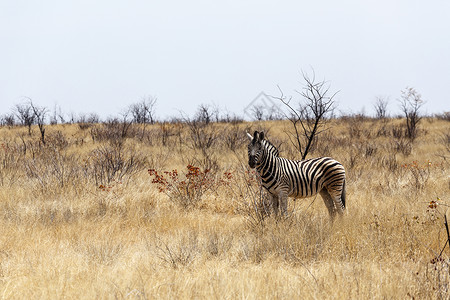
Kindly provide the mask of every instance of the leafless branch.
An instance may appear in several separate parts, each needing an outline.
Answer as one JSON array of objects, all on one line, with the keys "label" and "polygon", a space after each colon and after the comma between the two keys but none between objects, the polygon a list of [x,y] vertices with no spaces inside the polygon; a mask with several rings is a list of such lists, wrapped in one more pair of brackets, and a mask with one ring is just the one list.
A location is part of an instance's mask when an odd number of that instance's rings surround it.
[{"label": "leafless branch", "polygon": [[401,99],[399,100],[401,109],[405,116],[407,129],[406,130],[406,134],[409,139],[413,141],[417,137],[417,133],[418,129],[417,126],[422,118],[419,111],[425,102],[422,99],[420,94],[413,88],[407,87],[406,89],[401,91]]},{"label": "leafless branch", "polygon": [[280,101],[287,109],[288,113],[284,113],[287,118],[292,123],[295,138],[289,137],[289,139],[293,145],[300,153],[304,160],[311,149],[318,135],[322,132],[326,130],[325,125],[326,115],[330,113],[334,110],[334,98],[337,92],[329,96],[330,92],[330,87],[326,81],[316,81],[314,71],[311,77],[302,71],[303,79],[305,83],[301,90],[297,91],[305,101],[299,103],[299,108],[295,109],[291,104],[292,96],[288,100],[279,86],[277,86],[280,92],[280,97],[272,97]]}]

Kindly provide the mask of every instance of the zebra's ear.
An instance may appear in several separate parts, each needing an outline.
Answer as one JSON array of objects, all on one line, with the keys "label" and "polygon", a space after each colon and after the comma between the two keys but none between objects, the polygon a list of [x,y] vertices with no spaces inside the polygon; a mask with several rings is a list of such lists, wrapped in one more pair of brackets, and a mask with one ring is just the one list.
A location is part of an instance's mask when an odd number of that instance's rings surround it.
[{"label": "zebra's ear", "polygon": [[252,135],[247,132],[247,135],[251,142],[253,139]]},{"label": "zebra's ear", "polygon": [[258,141],[258,131],[254,131],[253,139],[256,141],[257,139]]},{"label": "zebra's ear", "polygon": [[264,138],[264,132],[260,132],[259,135],[259,139],[262,141]]}]

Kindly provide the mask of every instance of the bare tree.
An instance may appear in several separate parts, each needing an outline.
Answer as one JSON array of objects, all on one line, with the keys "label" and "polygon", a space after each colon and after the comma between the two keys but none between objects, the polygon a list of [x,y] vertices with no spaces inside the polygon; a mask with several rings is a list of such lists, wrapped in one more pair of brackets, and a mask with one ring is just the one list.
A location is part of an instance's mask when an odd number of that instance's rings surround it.
[{"label": "bare tree", "polygon": [[36,124],[37,123],[41,136],[41,140],[44,145],[45,145],[45,121],[48,110],[46,107],[41,107],[34,105],[31,99],[29,99],[29,105],[32,109],[32,110],[34,114]]},{"label": "bare tree", "polygon": [[146,127],[148,123],[153,124],[155,123],[155,109],[157,98],[147,97],[142,99],[140,102],[133,104],[129,107],[129,112],[131,115],[133,123],[142,124],[142,128],[141,135],[140,139],[143,140],[146,132]]},{"label": "bare tree", "polygon": [[100,117],[97,113],[93,112],[89,113],[87,117],[86,122],[93,124],[96,124],[100,122]]},{"label": "bare tree", "polygon": [[129,110],[124,110],[126,111],[121,112],[119,117],[114,116],[108,117],[104,122],[103,120],[102,126],[93,126],[90,131],[92,139],[98,141],[104,140],[109,142],[109,144],[113,147],[121,148],[124,144],[126,139],[129,135],[129,131],[132,124],[132,119]]},{"label": "bare tree", "polygon": [[267,108],[267,114],[265,118],[267,120],[279,120],[283,119],[283,115],[280,111],[279,107],[274,104],[274,105],[271,106]]},{"label": "bare tree", "polygon": [[[269,99],[271,101],[266,101],[262,103],[258,103],[253,105],[250,109],[249,112],[255,120],[259,121],[266,120],[279,120],[283,118],[283,114],[280,111],[279,107]],[[267,97],[271,97],[266,95],[265,95]]]},{"label": "bare tree", "polygon": [[60,123],[62,124],[66,123],[65,116],[64,118],[64,113],[62,111],[60,106],[58,112],[57,116],[59,120]]},{"label": "bare tree", "polygon": [[258,121],[259,121],[263,120],[264,116],[264,105],[260,104],[261,105],[255,105],[251,108],[251,112],[252,112],[254,118]]},{"label": "bare tree", "polygon": [[55,125],[58,124],[57,110],[57,106],[56,103],[54,107],[49,121],[51,125]]},{"label": "bare tree", "polygon": [[213,122],[219,123],[220,122],[222,118],[221,117],[221,109],[219,105],[215,103],[213,103],[211,107],[212,112]]},{"label": "bare tree", "polygon": [[296,110],[291,103],[292,97],[286,99],[280,87],[278,87],[282,96],[273,98],[280,100],[289,112],[285,113],[292,124],[295,134],[293,139],[290,134],[288,136],[294,147],[299,151],[302,156],[303,161],[316,141],[319,134],[326,130],[326,117],[334,111],[334,101],[333,99],[337,92],[329,96],[330,92],[330,85],[325,81],[316,81],[315,74],[310,77],[305,72],[301,72],[305,83],[302,89],[298,91],[304,101],[300,102]]},{"label": "bare tree", "polygon": [[374,103],[375,115],[377,119],[385,119],[387,116],[387,112],[388,98],[386,97],[381,96],[377,96]]},{"label": "bare tree", "polygon": [[65,122],[65,120],[64,115],[60,106],[56,104],[55,104],[49,121],[51,125],[55,125],[59,123],[64,124]]},{"label": "bare tree", "polygon": [[157,98],[147,97],[142,99],[140,102],[133,104],[130,107],[130,112],[132,116],[132,120],[134,123],[143,124],[149,124],[147,123],[154,124],[155,122],[155,110]]},{"label": "bare tree", "polygon": [[78,115],[75,122],[77,123],[80,129],[84,130],[91,127],[95,124],[96,124],[100,122],[100,118],[98,114],[94,112],[90,112],[92,113],[86,114],[82,113]]},{"label": "bare tree", "polygon": [[4,125],[11,127],[15,125],[15,118],[13,113],[9,113],[11,114],[6,114],[1,117],[1,125],[6,126]]},{"label": "bare tree", "polygon": [[72,111],[71,113],[70,111],[69,117],[69,121],[68,119],[67,123],[72,124],[76,123],[77,121],[76,113]]},{"label": "bare tree", "polygon": [[424,102],[422,99],[420,94],[413,88],[408,87],[401,91],[401,99],[399,99],[401,109],[406,119],[406,134],[408,138],[412,141],[417,137],[417,126],[422,118],[419,111],[422,106],[423,106]]},{"label": "bare tree", "polygon": [[[213,170],[217,170],[218,166],[217,160],[213,148],[217,143],[219,137],[222,133],[218,131],[216,126],[212,123],[214,116],[213,111],[210,106],[203,104],[199,106],[195,115],[192,119],[184,115],[181,111],[181,120],[187,127],[189,134],[186,134],[185,142],[188,147],[196,151],[199,151],[201,155],[197,155],[192,159],[190,163],[194,163],[199,165],[206,169]],[[180,137],[180,144],[182,143],[181,136]]]},{"label": "bare tree", "polygon": [[15,105],[14,112],[21,125],[29,127],[28,128],[28,132],[30,136],[31,134],[31,127],[34,123],[35,121],[35,116],[31,106],[27,103],[22,103],[24,104],[19,104]]},{"label": "bare tree", "polygon": [[234,113],[232,113],[228,111],[226,111],[221,117],[220,121],[226,123],[234,123],[232,124],[242,123],[243,121],[243,117],[239,116]]},{"label": "bare tree", "polygon": [[194,119],[195,121],[203,123],[208,124],[214,120],[215,110],[206,104],[200,104],[195,115]]},{"label": "bare tree", "polygon": [[132,124],[132,118],[130,118],[130,112],[129,110],[125,110],[119,114],[121,116],[117,117],[110,117],[104,124],[108,127],[114,127],[118,128],[117,133],[118,131],[118,134],[121,139],[125,139],[127,136],[130,128]]}]

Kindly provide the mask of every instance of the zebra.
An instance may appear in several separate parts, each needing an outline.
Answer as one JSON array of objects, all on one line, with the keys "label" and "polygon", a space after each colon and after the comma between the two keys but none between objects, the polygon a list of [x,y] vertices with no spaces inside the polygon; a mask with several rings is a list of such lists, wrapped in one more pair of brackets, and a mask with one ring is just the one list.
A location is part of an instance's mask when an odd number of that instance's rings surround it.
[{"label": "zebra", "polygon": [[273,210],[276,217],[280,206],[283,215],[287,214],[287,197],[302,198],[313,196],[319,193],[322,197],[332,220],[333,220],[337,211],[341,216],[346,209],[345,184],[345,170],[342,164],[335,160],[329,157],[322,157],[298,161],[279,157],[279,151],[274,145],[264,138],[264,133],[255,131],[253,136],[247,132],[250,142],[248,146],[248,162],[251,169],[256,168],[262,180],[262,185],[268,191],[271,196]]}]

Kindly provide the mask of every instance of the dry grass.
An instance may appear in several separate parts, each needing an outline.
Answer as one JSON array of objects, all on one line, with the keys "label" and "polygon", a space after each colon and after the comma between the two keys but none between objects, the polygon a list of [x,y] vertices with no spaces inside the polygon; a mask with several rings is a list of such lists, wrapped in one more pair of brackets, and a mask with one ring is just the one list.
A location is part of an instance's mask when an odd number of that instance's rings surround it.
[{"label": "dry grass", "polygon": [[[0,128],[0,297],[5,298],[78,298],[237,299],[374,299],[386,298],[449,299],[449,248],[436,260],[447,238],[442,218],[450,201],[448,121],[425,118],[418,137],[412,144],[402,136],[399,128],[404,120],[360,120],[350,118],[332,121],[331,130],[324,133],[311,156],[329,155],[341,161],[347,169],[347,215],[331,224],[325,207],[320,197],[290,203],[291,216],[277,221],[264,215],[259,220],[253,204],[258,201],[258,189],[246,184],[253,178],[246,171],[246,129],[269,129],[267,136],[277,145],[281,144],[281,155],[289,157],[296,156],[286,137],[290,123],[281,121],[237,124],[213,124],[206,128],[197,128],[193,138],[189,129],[179,125],[151,125],[144,131],[132,127],[123,139],[106,131],[100,124],[82,130],[76,125],[49,126],[46,147],[40,146],[37,128],[30,138],[25,128]],[[170,171],[177,168],[181,179],[188,164],[211,168],[208,187],[192,205],[177,205],[177,194],[161,193],[147,170]],[[206,149],[195,146],[203,139],[211,141]],[[429,204],[437,201],[437,208]]]}]

